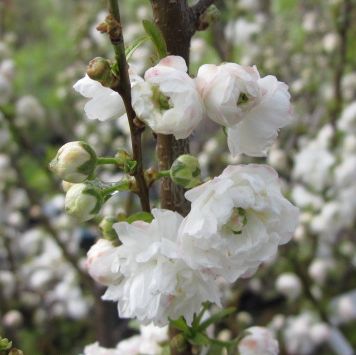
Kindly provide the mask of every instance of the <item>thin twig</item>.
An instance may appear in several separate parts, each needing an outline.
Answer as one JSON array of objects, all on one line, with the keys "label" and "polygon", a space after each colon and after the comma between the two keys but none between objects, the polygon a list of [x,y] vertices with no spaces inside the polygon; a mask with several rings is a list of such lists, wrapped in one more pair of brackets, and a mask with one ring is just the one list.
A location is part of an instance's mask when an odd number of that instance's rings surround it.
[{"label": "thin twig", "polygon": [[333,108],[331,114],[331,121],[334,126],[342,109],[343,103],[342,80],[344,73],[347,59],[348,39],[352,10],[352,0],[343,0],[345,1],[341,4],[339,24],[337,28],[340,40],[339,50],[339,54],[335,68],[334,79],[334,103]]},{"label": "thin twig", "polygon": [[194,17],[195,22],[196,24],[198,20],[199,22],[199,17],[216,1],[214,0],[201,0],[196,4],[194,5],[190,8]]},{"label": "thin twig", "polygon": [[132,150],[133,154],[133,159],[137,162],[137,166],[134,175],[139,191],[138,195],[140,199],[142,210],[150,212],[149,191],[144,176],[143,167],[142,148],[141,137],[143,130],[142,125],[136,125],[137,119],[136,114],[132,106],[131,97],[131,85],[128,70],[128,66],[125,54],[125,48],[121,24],[120,14],[118,2],[117,0],[109,0],[109,9],[111,17],[109,15],[110,24],[108,31],[110,39],[115,51],[119,75],[120,79],[116,87],[111,88],[115,91],[119,93],[123,100],[127,114],[131,135]]}]

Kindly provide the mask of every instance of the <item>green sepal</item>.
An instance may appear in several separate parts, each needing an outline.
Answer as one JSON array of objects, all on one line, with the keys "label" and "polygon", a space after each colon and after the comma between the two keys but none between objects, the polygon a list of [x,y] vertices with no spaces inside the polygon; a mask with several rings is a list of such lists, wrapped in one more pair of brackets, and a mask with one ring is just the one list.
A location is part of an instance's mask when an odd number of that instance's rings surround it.
[{"label": "green sepal", "polygon": [[79,143],[84,150],[90,155],[90,159],[77,168],[78,172],[84,175],[88,176],[92,175],[96,167],[96,163],[97,157],[96,153],[90,145],[83,141],[79,141]]},{"label": "green sepal", "polygon": [[182,317],[181,317],[176,320],[170,320],[170,324],[176,328],[177,329],[183,332],[183,334],[188,336],[192,335],[192,333],[191,329],[187,324],[184,318]]},{"label": "green sepal", "polygon": [[142,211],[143,212],[138,212],[127,217],[126,222],[128,222],[130,224],[136,221],[143,221],[147,223],[151,223],[153,219],[153,217],[151,213]]},{"label": "green sepal", "polygon": [[211,344],[211,340],[204,334],[201,332],[198,333],[193,336],[195,337],[190,338],[189,341],[191,344],[201,346],[205,346]]},{"label": "green sepal", "polygon": [[155,47],[157,51],[158,56],[162,59],[168,55],[167,46],[162,33],[158,27],[152,22],[147,20],[143,20],[143,26],[145,31],[151,40]]}]

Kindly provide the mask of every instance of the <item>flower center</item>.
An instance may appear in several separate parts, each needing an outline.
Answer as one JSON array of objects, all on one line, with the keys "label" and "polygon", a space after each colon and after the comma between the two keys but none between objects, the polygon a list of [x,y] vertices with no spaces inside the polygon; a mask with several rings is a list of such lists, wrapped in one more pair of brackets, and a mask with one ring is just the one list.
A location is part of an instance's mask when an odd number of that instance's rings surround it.
[{"label": "flower center", "polygon": [[227,223],[223,226],[223,230],[228,233],[231,234],[231,233],[237,235],[241,234],[244,226],[247,224],[247,219],[246,212],[244,209],[240,208],[233,208],[231,215]]},{"label": "flower center", "polygon": [[249,101],[249,97],[246,95],[248,94],[242,93],[239,96],[239,97],[237,101],[237,106],[245,104]]},{"label": "flower center", "polygon": [[170,97],[169,97],[165,95],[160,91],[158,86],[153,86],[152,89],[152,100],[156,109],[163,111],[170,109],[172,107],[170,101]]}]

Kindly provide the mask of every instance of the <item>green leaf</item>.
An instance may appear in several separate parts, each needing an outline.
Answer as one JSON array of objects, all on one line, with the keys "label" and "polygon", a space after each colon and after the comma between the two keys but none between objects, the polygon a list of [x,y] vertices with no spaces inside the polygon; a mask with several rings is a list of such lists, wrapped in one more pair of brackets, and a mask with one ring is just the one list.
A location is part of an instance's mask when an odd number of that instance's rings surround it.
[{"label": "green leaf", "polygon": [[136,221],[143,221],[149,223],[153,220],[153,217],[151,213],[145,212],[139,212],[130,216],[125,220],[130,224]]},{"label": "green leaf", "polygon": [[158,54],[160,58],[162,58],[166,57],[168,53],[166,43],[164,39],[163,35],[159,28],[152,22],[147,20],[143,20],[143,26],[145,31],[153,43],[156,48]]},{"label": "green leaf", "polygon": [[138,37],[128,45],[125,49],[126,60],[128,61],[137,48],[150,38],[150,37],[146,35],[142,35]]},{"label": "green leaf", "polygon": [[210,325],[235,312],[237,310],[233,307],[229,307],[220,311],[213,315],[205,321],[200,324],[199,329],[200,330],[204,330],[210,326]]}]

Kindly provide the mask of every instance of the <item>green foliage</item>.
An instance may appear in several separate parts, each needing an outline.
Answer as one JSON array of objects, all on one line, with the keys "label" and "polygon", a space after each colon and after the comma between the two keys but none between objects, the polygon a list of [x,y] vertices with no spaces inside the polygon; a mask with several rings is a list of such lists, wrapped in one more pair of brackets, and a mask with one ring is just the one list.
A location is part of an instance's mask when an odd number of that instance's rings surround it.
[{"label": "green foliage", "polygon": [[128,62],[132,55],[138,47],[139,47],[150,38],[146,35],[143,35],[138,37],[128,45],[125,49],[126,60],[127,60]]},{"label": "green foliage", "polygon": [[38,161],[27,155],[25,155],[20,159],[19,164],[21,168],[23,174],[30,187],[39,192],[40,193],[45,193],[51,190],[51,183],[48,176],[43,168],[43,166],[39,165]]},{"label": "green foliage", "polygon": [[152,22],[147,20],[143,20],[143,26],[145,31],[151,40],[155,47],[159,58],[163,58],[167,56],[168,53],[166,44],[163,35],[157,26]]}]

